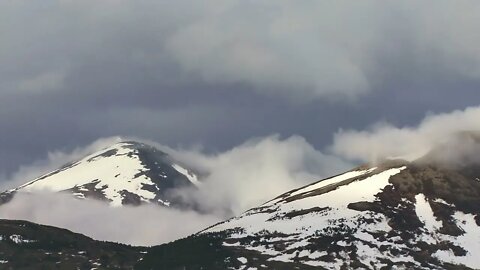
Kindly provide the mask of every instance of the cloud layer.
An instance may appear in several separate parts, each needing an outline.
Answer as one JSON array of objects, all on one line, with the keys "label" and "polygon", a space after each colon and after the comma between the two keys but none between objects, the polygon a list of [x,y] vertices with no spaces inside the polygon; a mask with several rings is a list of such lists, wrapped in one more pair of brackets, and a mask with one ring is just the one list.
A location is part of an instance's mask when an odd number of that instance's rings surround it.
[{"label": "cloud layer", "polygon": [[10,203],[1,206],[0,218],[26,220],[42,224],[65,228],[75,232],[84,234],[98,240],[119,242],[129,244],[146,246],[169,242],[192,234],[220,221],[219,217],[205,214],[201,214],[191,211],[182,211],[163,208],[155,206],[123,207],[111,207],[106,203],[90,200],[80,200],[73,198],[70,194],[48,193],[25,194],[19,193]]},{"label": "cloud layer", "polygon": [[222,213],[222,215],[237,215],[250,208],[261,204],[282,193],[342,171],[349,169],[352,165],[335,156],[324,154],[310,145],[303,137],[295,136],[283,140],[276,136],[253,139],[228,151],[214,155],[207,155],[193,151],[174,151],[173,155],[190,167],[205,173],[205,177],[202,179],[203,183],[199,190],[181,190],[180,192],[183,197],[201,206],[203,210],[209,212]]},{"label": "cloud layer", "polygon": [[425,154],[435,147],[452,140],[452,136],[457,136],[459,132],[470,131],[476,131],[480,130],[480,107],[471,107],[464,110],[457,110],[449,113],[445,113],[428,115],[416,126],[410,127],[396,127],[387,123],[378,123],[374,125],[368,130],[363,131],[351,130],[344,130],[339,132],[335,135],[334,142],[331,148],[337,154],[347,158],[366,161],[375,161],[379,159],[391,157],[405,158],[410,160],[418,158]]},{"label": "cloud layer", "polygon": [[[0,4],[0,12],[3,22],[0,61],[7,64],[0,71],[2,92],[12,93],[19,92],[71,91],[69,84],[78,79],[80,74],[88,75],[84,65],[96,66],[105,64],[128,68],[127,72],[137,68],[165,80],[175,83],[195,79],[213,83],[246,83],[262,93],[301,99],[332,97],[352,98],[371,90],[384,79],[384,72],[404,64],[391,62],[407,57],[409,69],[416,71],[455,73],[467,77],[480,78],[480,52],[476,45],[480,40],[476,26],[480,21],[478,5],[473,1],[454,3],[447,1],[430,1],[419,3],[412,1],[386,1],[382,2],[364,1],[359,3],[333,2],[247,1],[232,1],[208,0],[201,4],[193,1],[179,3],[168,1],[60,1],[51,0],[38,2],[22,1],[7,1]],[[106,71],[106,79],[113,80]],[[98,77],[94,83],[102,83]]]}]

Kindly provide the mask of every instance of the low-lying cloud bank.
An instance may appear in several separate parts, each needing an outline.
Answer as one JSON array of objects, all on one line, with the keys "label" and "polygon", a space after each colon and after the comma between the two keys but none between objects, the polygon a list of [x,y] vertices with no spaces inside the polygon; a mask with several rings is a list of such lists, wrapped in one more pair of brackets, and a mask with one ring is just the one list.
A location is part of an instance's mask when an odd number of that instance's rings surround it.
[{"label": "low-lying cloud bank", "polygon": [[[462,132],[469,131],[476,131],[480,130],[480,107],[472,107],[462,110],[457,110],[449,113],[433,114],[427,115],[417,126],[411,127],[396,127],[387,123],[378,123],[374,125],[369,129],[364,131],[352,130],[342,130],[335,134],[333,145],[331,147],[332,151],[339,156],[350,159],[373,162],[383,158],[396,157],[411,160],[418,158],[428,153],[432,148],[448,142]],[[459,151],[463,148],[458,148],[454,151]]]},{"label": "low-lying cloud bank", "polygon": [[136,245],[146,246],[169,242],[192,234],[220,221],[221,217],[205,214],[199,214],[193,211],[183,211],[148,205],[136,207],[112,207],[103,202],[92,200],[79,200],[69,194],[53,193],[38,193],[32,194],[18,193],[12,201],[0,207],[0,219],[17,219],[64,228],[86,235],[98,240],[112,241]]},{"label": "low-lying cloud bank", "polygon": [[182,161],[197,170],[206,173],[200,190],[181,190],[180,192],[183,197],[196,203],[208,212],[222,212],[226,215],[241,213],[249,208],[260,204],[284,192],[350,168],[352,165],[337,157],[325,154],[317,150],[302,137],[295,136],[282,140],[277,136],[270,136],[251,140],[226,152],[215,155],[206,155],[196,151],[170,151],[175,158]]}]

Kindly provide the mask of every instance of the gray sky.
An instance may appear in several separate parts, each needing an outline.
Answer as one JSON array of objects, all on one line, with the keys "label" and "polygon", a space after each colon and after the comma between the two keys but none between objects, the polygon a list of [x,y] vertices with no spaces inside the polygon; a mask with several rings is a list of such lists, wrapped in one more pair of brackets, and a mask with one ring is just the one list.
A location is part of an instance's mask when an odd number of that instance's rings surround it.
[{"label": "gray sky", "polygon": [[395,126],[415,126],[429,113],[436,114],[478,105],[480,98],[480,4],[475,1],[385,1],[380,2],[282,1],[225,1],[221,0],[193,1],[68,1],[53,0],[23,1],[0,1],[0,175],[6,179],[21,166],[45,158],[49,151],[58,150],[69,151],[103,137],[122,135],[149,139],[172,147],[201,145],[206,152],[221,152],[241,144],[251,138],[279,134],[282,139],[298,134],[322,152],[332,144],[334,133],[341,129],[362,130],[378,122],[388,122]]}]

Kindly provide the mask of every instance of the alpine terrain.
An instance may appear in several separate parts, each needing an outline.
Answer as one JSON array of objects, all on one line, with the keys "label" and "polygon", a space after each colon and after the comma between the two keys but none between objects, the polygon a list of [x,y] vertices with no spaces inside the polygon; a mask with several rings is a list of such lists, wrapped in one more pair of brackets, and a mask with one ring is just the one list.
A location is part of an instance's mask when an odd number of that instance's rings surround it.
[{"label": "alpine terrain", "polygon": [[[433,157],[446,151],[437,150],[421,159],[411,162],[400,160],[389,160],[374,166],[363,166],[350,171],[283,194],[264,204],[249,210],[241,215],[211,227],[191,237],[151,249],[139,266],[143,269],[156,269],[154,265],[166,265],[166,269],[480,269],[480,165],[466,157],[458,156],[455,165]],[[192,253],[198,254],[192,259]]]},{"label": "alpine terrain", "polygon": [[[238,216],[212,226],[191,236],[166,244],[142,249],[99,242],[89,242],[89,249],[105,253],[103,261],[79,244],[89,240],[82,236],[72,237],[70,232],[58,235],[59,241],[64,237],[72,242],[61,245],[63,251],[56,250],[55,257],[47,257],[56,262],[57,267],[72,266],[72,260],[87,257],[74,265],[80,269],[88,269],[94,261],[99,269],[112,269],[120,264],[117,252],[126,252],[121,261],[125,269],[210,269],[400,269],[480,269],[480,168],[478,147],[468,148],[467,154],[455,154],[456,148],[440,147],[416,161],[386,160],[374,165],[364,165],[349,171],[285,193]],[[0,258],[6,268],[18,263],[11,254],[30,254],[36,258],[44,258],[47,251],[43,245],[36,244],[36,234],[23,229],[38,226],[29,223],[2,221],[6,226],[15,227],[8,235],[0,231]],[[121,158],[130,159],[138,145],[123,143],[98,155],[93,155],[73,165],[67,170],[59,170],[56,174],[99,160]],[[108,199],[119,204],[125,197],[111,197],[108,188],[100,189],[108,183],[95,184],[96,189]],[[156,196],[129,188],[129,192],[137,194],[141,201],[158,200]],[[48,175],[22,187],[24,189],[55,176]],[[135,179],[140,178],[142,184],[157,187],[143,178],[148,172],[142,172]],[[83,191],[84,185],[76,182],[77,188],[74,192]],[[73,187],[60,185],[59,190],[71,190]],[[108,185],[116,190],[114,194],[123,195],[116,186]],[[165,166],[166,173],[174,166]],[[185,185],[190,180],[184,174]],[[36,230],[54,230],[42,227]],[[90,191],[81,194],[88,197]],[[474,139],[477,146],[480,140]],[[48,238],[41,238],[49,243]]]},{"label": "alpine terrain", "polygon": [[126,204],[137,205],[144,203],[152,203],[167,207],[182,207],[182,202],[170,194],[172,189],[188,186],[195,186],[199,184],[197,176],[180,165],[165,153],[147,144],[131,141],[124,141],[89,155],[79,160],[37,178],[19,187],[0,194],[0,204],[9,201],[18,192],[24,192],[31,193],[41,191],[70,192],[79,199],[90,198],[107,201],[113,206],[118,206]]}]

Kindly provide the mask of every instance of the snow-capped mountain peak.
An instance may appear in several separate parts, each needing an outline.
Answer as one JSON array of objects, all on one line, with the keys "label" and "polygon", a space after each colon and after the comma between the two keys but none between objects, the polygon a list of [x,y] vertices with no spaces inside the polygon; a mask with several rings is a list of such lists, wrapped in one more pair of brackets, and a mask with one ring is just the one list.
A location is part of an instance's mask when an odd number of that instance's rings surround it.
[{"label": "snow-capped mountain peak", "polygon": [[169,192],[173,189],[188,186],[194,186],[199,184],[197,177],[194,173],[183,167],[165,153],[147,144],[131,141],[123,141],[91,154],[75,162],[65,165],[59,169],[39,177],[15,189],[9,191],[9,193],[46,191],[63,192],[67,191],[79,198],[92,198],[109,201],[112,206],[118,206],[124,204],[154,203],[166,206],[177,203]]}]

